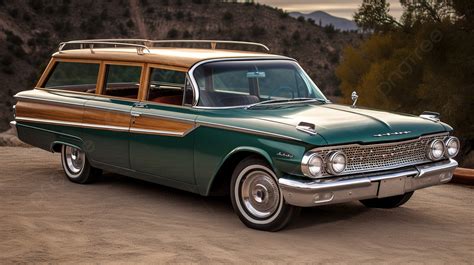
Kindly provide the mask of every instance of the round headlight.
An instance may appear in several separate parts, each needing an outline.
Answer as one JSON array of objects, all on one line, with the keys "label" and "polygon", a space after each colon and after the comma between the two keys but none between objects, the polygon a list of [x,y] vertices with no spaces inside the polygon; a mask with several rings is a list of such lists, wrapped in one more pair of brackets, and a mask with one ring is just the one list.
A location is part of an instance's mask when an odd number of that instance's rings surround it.
[{"label": "round headlight", "polygon": [[427,155],[429,159],[434,160],[438,160],[442,158],[444,156],[445,152],[445,145],[441,140],[437,139],[436,139],[432,141],[428,144],[428,146]]},{"label": "round headlight", "polygon": [[346,168],[347,163],[347,159],[344,153],[340,151],[335,151],[337,152],[330,153],[328,157],[327,163],[327,167],[330,173],[334,175],[336,175],[342,173]]},{"label": "round headlight", "polygon": [[302,170],[303,174],[309,177],[314,178],[318,177],[320,176],[324,166],[323,159],[318,154],[314,153],[312,154],[306,155],[303,157],[302,166]]},{"label": "round headlight", "polygon": [[446,155],[450,158],[455,157],[458,153],[460,149],[460,143],[458,138],[456,137],[448,137],[447,139],[446,137],[444,144],[445,142],[446,150]]}]

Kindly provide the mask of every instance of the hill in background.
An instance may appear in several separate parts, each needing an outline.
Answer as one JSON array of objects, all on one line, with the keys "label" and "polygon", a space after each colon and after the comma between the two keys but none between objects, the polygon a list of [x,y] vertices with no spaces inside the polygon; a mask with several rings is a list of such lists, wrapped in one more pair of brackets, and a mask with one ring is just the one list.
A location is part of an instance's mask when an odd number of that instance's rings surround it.
[{"label": "hill in background", "polygon": [[0,78],[2,85],[0,92],[0,131],[8,129],[8,121],[12,119],[11,107],[14,103],[13,95],[22,90],[32,89],[35,83],[51,56],[57,49],[59,42],[76,39],[103,38],[192,39],[216,39],[254,41],[263,43],[270,47],[272,53],[282,54],[297,59],[322,90],[329,96],[340,95],[339,82],[333,71],[340,61],[343,47],[347,45],[354,45],[360,41],[360,34],[346,32],[341,33],[329,28],[320,27],[303,19],[296,20],[281,10],[257,4],[229,3],[207,0],[172,1],[164,0],[108,0],[104,1],[82,0],[59,0],[55,1],[27,0],[0,1]]},{"label": "hill in background", "polygon": [[310,19],[314,20],[316,24],[322,26],[333,25],[335,29],[346,31],[353,31],[359,29],[354,21],[339,17],[333,16],[325,12],[321,11],[316,11],[308,14],[297,12],[291,12],[290,15],[295,18],[303,17],[306,19]]}]

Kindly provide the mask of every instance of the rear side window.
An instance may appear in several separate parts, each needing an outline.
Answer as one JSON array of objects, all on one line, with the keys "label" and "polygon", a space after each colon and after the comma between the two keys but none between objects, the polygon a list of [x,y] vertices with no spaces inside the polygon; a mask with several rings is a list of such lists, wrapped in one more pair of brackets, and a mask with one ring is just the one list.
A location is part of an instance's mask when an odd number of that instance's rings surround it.
[{"label": "rear side window", "polygon": [[141,72],[142,66],[112,65],[108,65],[106,69],[106,73],[105,94],[110,96],[123,97],[133,99],[137,99],[139,89]]},{"label": "rear side window", "polygon": [[150,80],[149,85],[148,96],[147,100],[155,102],[165,104],[178,105],[182,105],[183,101],[184,89],[186,78],[185,72],[163,69],[155,68],[151,68]]},{"label": "rear side window", "polygon": [[66,90],[80,92],[95,93],[96,89],[96,85],[98,74],[99,68],[99,64],[95,63],[86,63],[64,62],[57,62],[52,70],[52,72],[46,82],[43,88]]}]

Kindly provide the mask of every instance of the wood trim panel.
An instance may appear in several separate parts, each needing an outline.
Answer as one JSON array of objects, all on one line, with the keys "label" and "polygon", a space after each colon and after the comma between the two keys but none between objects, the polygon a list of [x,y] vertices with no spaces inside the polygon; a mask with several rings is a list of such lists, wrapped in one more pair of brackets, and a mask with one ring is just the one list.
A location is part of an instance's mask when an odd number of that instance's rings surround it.
[{"label": "wood trim panel", "polygon": [[37,102],[23,101],[19,101],[16,105],[16,113],[17,117],[42,119],[71,122],[78,123],[82,123],[82,119],[83,111],[82,106],[67,105],[58,105],[41,103]]},{"label": "wood trim panel", "polygon": [[157,68],[167,70],[171,70],[175,71],[184,72],[186,73],[188,70],[188,68],[176,66],[161,64],[149,64],[147,65],[151,68]]},{"label": "wood trim panel", "polygon": [[124,61],[114,61],[104,60],[103,63],[107,65],[116,65],[133,66],[139,66],[144,67],[145,65],[146,64],[142,62]]},{"label": "wood trim panel", "polygon": [[43,87],[46,80],[49,75],[50,72],[53,68],[56,62],[56,61],[53,57],[49,62],[39,79],[36,85],[36,87]]},{"label": "wood trim panel", "polygon": [[174,134],[178,136],[184,136],[195,128],[194,123],[190,122],[181,121],[158,117],[151,117],[145,115],[138,117],[134,118],[132,123],[131,130],[132,132],[137,131],[147,133],[146,131],[151,134]]},{"label": "wood trim panel", "polygon": [[98,95],[102,95],[103,93],[105,81],[106,67],[105,63],[104,62],[100,62],[98,77],[96,85],[96,94]]},{"label": "wood trim panel", "polygon": [[101,62],[101,60],[96,60],[90,59],[92,60],[84,59],[76,59],[58,58],[54,58],[56,62],[68,62],[81,63],[85,63],[100,64]]},{"label": "wood trim panel", "polygon": [[88,124],[94,124],[104,126],[124,127],[128,128],[130,126],[130,122],[131,118],[130,113],[126,112],[120,113],[122,112],[118,112],[107,110],[102,110],[89,108],[85,107],[84,112],[83,122],[86,126]]},{"label": "wood trim panel", "polygon": [[141,101],[145,100],[147,98],[149,85],[150,73],[151,71],[147,64],[146,63],[142,69],[141,75],[139,92],[138,99]]}]

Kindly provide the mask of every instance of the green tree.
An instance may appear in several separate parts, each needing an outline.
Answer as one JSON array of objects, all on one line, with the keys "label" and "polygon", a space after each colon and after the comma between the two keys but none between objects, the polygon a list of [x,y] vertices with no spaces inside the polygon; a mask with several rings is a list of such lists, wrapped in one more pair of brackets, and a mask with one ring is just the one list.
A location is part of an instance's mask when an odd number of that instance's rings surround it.
[{"label": "green tree", "polygon": [[362,4],[354,16],[355,21],[359,27],[365,30],[385,31],[393,27],[394,25],[401,26],[401,25],[393,16],[389,15],[390,8],[390,4],[385,1],[387,0],[363,0]]},{"label": "green tree", "polygon": [[[400,22],[389,22],[388,15],[389,7],[383,0],[377,1],[364,0],[357,14],[359,22],[364,21],[365,28],[376,32],[361,43],[359,47],[349,47],[344,50],[343,60],[335,72],[341,82],[340,87],[346,103],[350,103],[350,94],[355,90],[360,94],[359,103],[364,106],[409,113],[417,115],[426,110],[441,112],[441,120],[455,127],[455,134],[462,140],[462,151],[460,158],[470,152],[474,144],[474,117],[471,113],[474,109],[474,32],[471,20],[474,8],[471,1],[465,0],[401,1],[404,11]],[[370,10],[378,10],[379,14],[371,17],[363,15]],[[367,7],[372,2],[378,2],[377,7]]]}]

